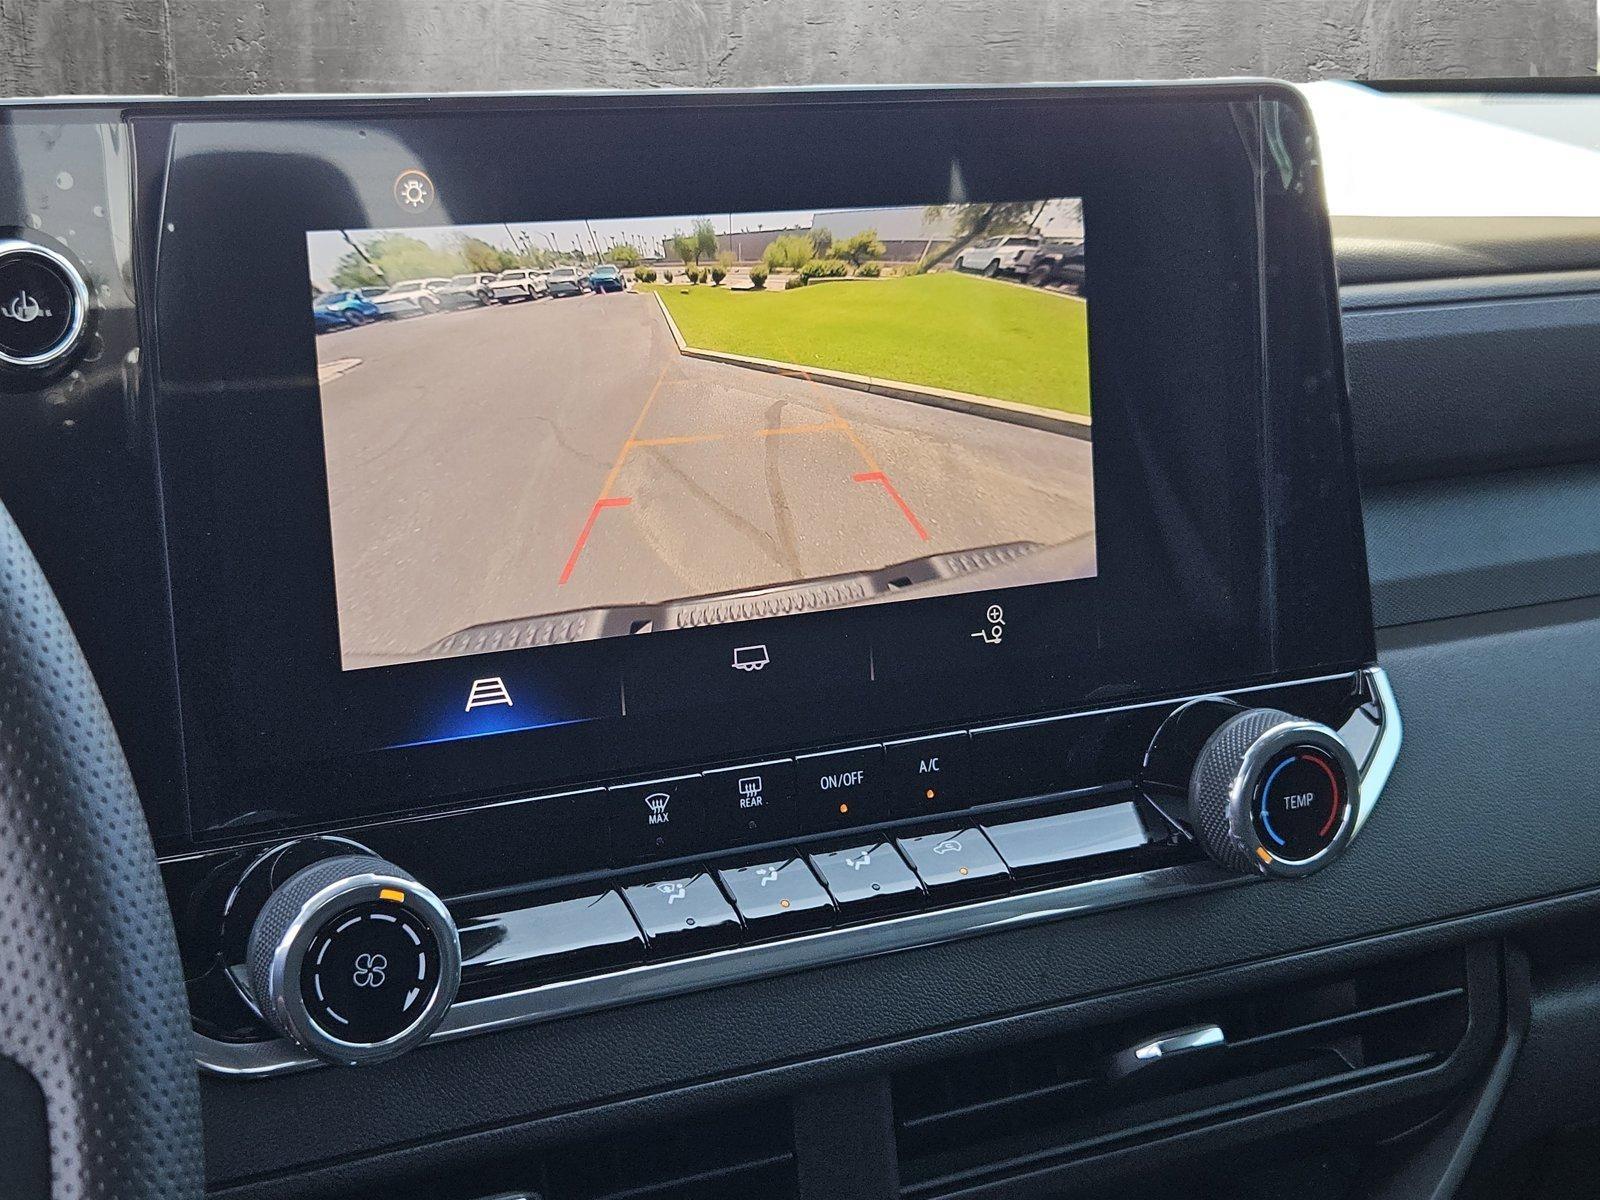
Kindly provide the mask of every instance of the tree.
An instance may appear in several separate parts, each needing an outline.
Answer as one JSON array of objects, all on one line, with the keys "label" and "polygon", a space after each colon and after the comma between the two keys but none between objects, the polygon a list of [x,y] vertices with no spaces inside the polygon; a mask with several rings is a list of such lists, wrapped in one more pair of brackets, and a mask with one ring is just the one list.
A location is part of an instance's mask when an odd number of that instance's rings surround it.
[{"label": "tree", "polygon": [[612,247],[610,257],[611,261],[620,267],[627,268],[637,267],[642,262],[642,255],[636,247],[628,243],[618,243]]},{"label": "tree", "polygon": [[691,234],[675,233],[670,241],[671,253],[686,265],[698,263],[699,251],[696,239]]},{"label": "tree", "polygon": [[464,237],[460,244],[460,252],[468,270],[475,273],[497,273],[513,266],[516,260],[514,256],[476,237]]},{"label": "tree", "polygon": [[714,259],[718,253],[719,245],[713,224],[709,219],[702,218],[694,222],[693,230],[696,252],[696,262],[705,259]]},{"label": "tree", "polygon": [[846,260],[855,268],[859,268],[863,263],[871,259],[881,259],[886,253],[886,247],[878,238],[875,229],[867,229],[856,234],[842,242],[834,243],[832,247],[833,256]]},{"label": "tree", "polygon": [[770,270],[797,270],[814,257],[815,252],[812,242],[807,237],[796,235],[785,235],[777,238],[767,246],[763,254],[763,260]]},{"label": "tree", "polygon": [[954,239],[937,253],[924,259],[918,266],[918,273],[923,273],[958,253],[968,245],[985,237],[999,234],[1028,232],[1037,213],[1044,205],[1035,202],[977,203],[928,206],[925,213],[928,223],[934,223],[953,217]]},{"label": "tree", "polygon": [[331,283],[334,288],[340,290],[382,285],[388,282],[364,259],[358,254],[352,251],[340,258],[331,276]]},{"label": "tree", "polygon": [[833,251],[835,237],[827,226],[820,226],[813,229],[810,234],[810,241],[816,256],[821,257],[826,257]]},{"label": "tree", "polygon": [[464,258],[458,253],[438,249],[415,237],[400,233],[380,234],[362,247],[365,257],[353,251],[341,258],[333,273],[332,282],[336,288],[392,285],[412,279],[447,276],[466,270]]}]

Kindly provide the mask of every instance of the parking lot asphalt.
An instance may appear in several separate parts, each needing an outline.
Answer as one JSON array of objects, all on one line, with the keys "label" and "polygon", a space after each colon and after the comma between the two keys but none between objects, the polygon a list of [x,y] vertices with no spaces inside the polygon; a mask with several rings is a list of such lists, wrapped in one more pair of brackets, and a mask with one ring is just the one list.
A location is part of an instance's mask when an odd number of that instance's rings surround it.
[{"label": "parking lot asphalt", "polygon": [[1058,546],[1093,530],[1090,443],[1012,423],[679,355],[653,296],[627,293],[536,301],[377,324],[318,337],[341,635],[347,667],[411,659],[449,633],[481,623],[619,604],[653,603],[881,567],[933,554],[1021,540]]}]

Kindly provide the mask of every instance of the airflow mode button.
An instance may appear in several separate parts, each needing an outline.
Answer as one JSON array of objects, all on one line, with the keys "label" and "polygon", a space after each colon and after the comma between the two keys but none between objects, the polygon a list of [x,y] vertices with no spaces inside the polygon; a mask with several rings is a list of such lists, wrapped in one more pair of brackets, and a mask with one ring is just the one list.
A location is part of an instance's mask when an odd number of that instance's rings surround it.
[{"label": "airflow mode button", "polygon": [[0,239],[0,367],[24,370],[41,370],[61,362],[75,349],[82,336],[88,308],[88,289],[76,268],[66,257],[47,247],[16,239]]}]

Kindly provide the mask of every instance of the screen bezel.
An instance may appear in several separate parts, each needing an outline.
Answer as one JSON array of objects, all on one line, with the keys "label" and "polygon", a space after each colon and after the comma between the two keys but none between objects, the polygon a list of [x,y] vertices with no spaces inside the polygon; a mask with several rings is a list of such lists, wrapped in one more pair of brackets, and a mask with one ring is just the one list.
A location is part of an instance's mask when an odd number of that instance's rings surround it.
[{"label": "screen bezel", "polygon": [[[265,105],[135,118],[140,160],[143,276],[153,297],[149,364],[156,403],[194,831],[290,826],[652,772],[945,725],[1353,669],[1373,661],[1372,634],[1331,256],[1309,119],[1296,92],[1273,84],[1119,88],[580,96]],[[504,164],[504,146],[545,145],[551,164],[629,144],[672,146],[688,130],[728,168],[713,180],[693,162],[629,174],[609,194],[613,213],[840,208],[944,198],[956,163],[969,196],[1080,195],[1093,228],[1087,264],[1109,282],[1096,290],[1089,329],[1100,575],[1005,593],[1017,637],[1003,653],[976,660],[963,642],[986,593],[346,673],[340,671],[325,475],[309,313],[271,301],[274,284],[305,273],[305,230],[391,223],[393,177],[419,163],[452,196],[451,222],[568,217],[596,211],[591,183]],[[458,677],[532,671],[558,710],[593,704],[596,679],[690,680],[681,709],[396,750],[385,716],[458,689]],[[870,689],[819,669],[761,696],[709,699],[728,634],[788,645],[797,659],[865,661]],[[791,155],[797,137],[826,148],[827,175]],[[190,321],[196,291],[207,294],[214,318],[201,330]],[[1197,316],[1202,301],[1234,318],[1220,327]],[[231,256],[226,277],[210,269],[221,249]],[[1137,287],[1163,271],[1168,288]]]}]

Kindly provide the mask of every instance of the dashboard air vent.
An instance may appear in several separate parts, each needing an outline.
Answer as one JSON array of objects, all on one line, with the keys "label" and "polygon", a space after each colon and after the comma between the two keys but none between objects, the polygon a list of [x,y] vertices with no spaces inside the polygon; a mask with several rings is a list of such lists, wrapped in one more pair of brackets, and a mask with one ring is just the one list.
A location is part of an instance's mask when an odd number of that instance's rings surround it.
[{"label": "dashboard air vent", "polygon": [[757,1196],[765,1200],[788,1200],[796,1195],[796,1172],[792,1142],[792,1117],[786,1108],[716,1113],[639,1136],[615,1137],[569,1147],[552,1153],[544,1165],[540,1200],[745,1200]]},{"label": "dashboard air vent", "polygon": [[1347,1092],[1362,1086],[1411,1079],[1444,1065],[1471,1035],[1494,1036],[1474,1025],[1474,984],[1495,979],[1495,958],[1475,948],[1247,994],[1225,996],[909,1071],[893,1081],[903,1196],[920,1198],[1087,1159],[1311,1099]]}]

